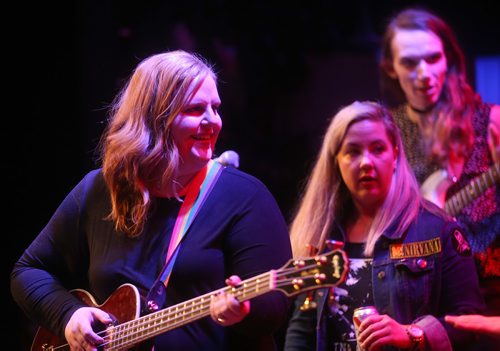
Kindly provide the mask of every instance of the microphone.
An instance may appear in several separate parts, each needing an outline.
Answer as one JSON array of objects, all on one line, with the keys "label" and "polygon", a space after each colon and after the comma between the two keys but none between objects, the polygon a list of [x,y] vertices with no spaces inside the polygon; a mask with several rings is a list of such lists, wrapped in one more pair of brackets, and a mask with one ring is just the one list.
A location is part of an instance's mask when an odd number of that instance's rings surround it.
[{"label": "microphone", "polygon": [[232,150],[228,150],[224,152],[220,155],[220,156],[214,159],[216,161],[220,163],[224,166],[230,166],[236,168],[240,167],[239,166],[239,154]]}]

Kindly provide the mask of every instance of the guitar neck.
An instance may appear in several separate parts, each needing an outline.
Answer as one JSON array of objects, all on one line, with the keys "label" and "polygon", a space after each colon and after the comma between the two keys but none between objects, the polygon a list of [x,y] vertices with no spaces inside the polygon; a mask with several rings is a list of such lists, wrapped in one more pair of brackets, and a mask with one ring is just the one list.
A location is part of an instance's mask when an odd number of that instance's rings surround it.
[{"label": "guitar neck", "polygon": [[[212,292],[138,318],[140,303],[139,293],[136,287],[130,284],[123,284],[101,305],[96,305],[93,297],[85,291],[76,290],[72,292],[83,302],[89,306],[100,308],[109,313],[116,316],[119,324],[108,326],[105,331],[105,342],[100,345],[106,351],[116,351],[128,349],[153,337],[182,326],[210,315],[210,305],[213,297],[222,292],[232,294],[238,301],[243,302],[272,291],[279,291],[290,297],[306,291],[329,286],[336,286],[345,281],[349,267],[349,261],[345,252],[340,249],[341,245],[331,251],[314,256],[297,259],[291,259],[280,269],[269,271],[241,282],[235,287],[225,287]],[[30,350],[35,351],[69,349],[68,344],[49,331],[39,328]],[[126,303],[129,299],[135,304],[133,309],[127,309]]]},{"label": "guitar neck", "polygon": [[472,180],[468,185],[463,188],[450,198],[446,202],[444,207],[446,212],[454,216],[458,215],[462,209],[482,194],[488,189],[500,181],[500,163],[496,163],[488,169],[488,170]]},{"label": "guitar neck", "polygon": [[129,347],[155,336],[210,315],[210,305],[212,297],[220,292],[231,293],[241,302],[248,300],[266,293],[275,290],[275,272],[273,270],[241,282],[237,287],[226,287],[167,308],[130,321],[111,328],[108,332],[112,334],[110,346],[112,350],[118,350]]}]

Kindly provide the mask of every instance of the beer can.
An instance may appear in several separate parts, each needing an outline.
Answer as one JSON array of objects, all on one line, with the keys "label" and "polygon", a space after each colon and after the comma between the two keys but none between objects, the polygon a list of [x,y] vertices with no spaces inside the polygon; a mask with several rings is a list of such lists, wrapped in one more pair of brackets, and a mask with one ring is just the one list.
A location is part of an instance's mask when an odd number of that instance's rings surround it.
[{"label": "beer can", "polygon": [[[358,333],[359,327],[363,320],[365,320],[368,316],[372,315],[376,315],[379,313],[378,312],[374,306],[365,306],[357,308],[353,311],[353,322],[355,330],[356,338],[357,340],[358,338]],[[359,343],[358,342],[357,349],[358,351],[363,350],[359,345]]]},{"label": "beer can", "polygon": [[378,312],[374,306],[365,306],[357,308],[353,311],[353,322],[356,328],[359,328],[359,326],[362,322],[364,320],[370,315],[376,315],[379,313]]}]

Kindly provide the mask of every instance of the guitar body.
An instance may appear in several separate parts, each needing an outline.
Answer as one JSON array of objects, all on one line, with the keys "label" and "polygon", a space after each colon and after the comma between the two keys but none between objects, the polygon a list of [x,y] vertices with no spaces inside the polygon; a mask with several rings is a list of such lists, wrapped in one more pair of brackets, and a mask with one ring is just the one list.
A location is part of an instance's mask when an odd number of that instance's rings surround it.
[{"label": "guitar body", "polygon": [[447,171],[443,169],[440,169],[431,174],[424,182],[421,186],[421,192],[424,198],[432,202],[437,205],[443,209],[446,201],[446,193],[448,189],[453,183],[449,179]]},{"label": "guitar body", "polygon": [[421,190],[423,197],[429,200],[445,210],[448,213],[453,216],[457,216],[462,210],[466,206],[477,198],[490,188],[500,183],[500,163],[495,163],[490,168],[473,179],[464,187],[448,199],[445,198],[447,190],[452,184],[445,170],[439,170],[430,175],[422,185]]},{"label": "guitar body", "polygon": [[[246,301],[269,292],[277,290],[289,296],[293,296],[306,291],[328,286],[336,286],[345,281],[349,267],[348,257],[340,248],[312,257],[295,260],[291,259],[280,269],[267,272],[243,281],[235,287],[229,286],[220,289],[192,299],[145,315],[140,317],[141,300],[137,288],[130,284],[121,285],[102,305],[97,305],[95,300],[90,294],[83,290],[76,290],[71,292],[88,306],[98,308],[110,314],[114,319],[114,323],[103,328],[105,335],[101,335],[104,341],[99,350],[107,351],[138,350],[152,350],[150,341],[153,337],[177,328],[210,315],[210,305],[213,297],[221,292],[230,293],[241,302]],[[41,328],[37,332],[30,351],[44,351],[69,350],[68,344],[63,340]],[[100,329],[96,328],[97,332],[101,333]]]},{"label": "guitar body", "polygon": [[[116,290],[113,293],[102,305],[98,305],[95,300],[87,291],[80,289],[73,290],[72,294],[79,298],[83,302],[90,307],[95,307],[103,310],[111,315],[116,320],[116,324],[121,324],[125,322],[133,320],[139,317],[140,311],[140,296],[136,287],[130,284],[123,284]],[[55,347],[62,347],[57,350],[68,350],[70,349],[65,340],[61,339],[45,329],[39,327],[31,347],[31,351],[47,351],[54,350]]]}]

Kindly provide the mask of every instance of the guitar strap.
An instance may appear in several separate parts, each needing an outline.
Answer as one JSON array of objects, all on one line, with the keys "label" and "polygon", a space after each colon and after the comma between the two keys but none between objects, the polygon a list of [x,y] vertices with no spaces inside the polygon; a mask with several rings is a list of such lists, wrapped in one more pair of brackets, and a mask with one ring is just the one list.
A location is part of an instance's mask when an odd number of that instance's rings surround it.
[{"label": "guitar strap", "polygon": [[147,308],[149,312],[157,311],[164,304],[166,297],[166,290],[173,267],[178,254],[181,242],[216,182],[221,172],[224,167],[218,162],[210,160],[206,166],[196,174],[194,178],[188,186],[186,197],[178,213],[170,241],[164,266],[159,276],[153,285],[147,296]]}]

